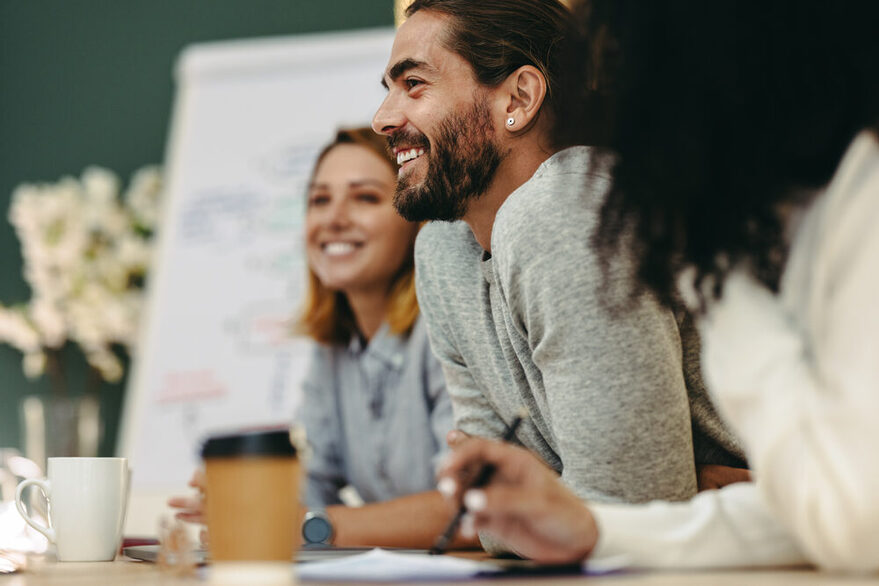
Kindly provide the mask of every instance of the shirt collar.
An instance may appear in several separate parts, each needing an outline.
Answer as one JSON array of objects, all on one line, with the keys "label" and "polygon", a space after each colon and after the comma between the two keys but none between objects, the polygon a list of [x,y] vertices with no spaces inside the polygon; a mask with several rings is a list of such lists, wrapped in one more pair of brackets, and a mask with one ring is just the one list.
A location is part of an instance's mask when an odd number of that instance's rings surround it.
[{"label": "shirt collar", "polygon": [[348,345],[349,352],[355,355],[365,354],[378,360],[390,368],[397,370],[401,369],[404,363],[405,340],[400,336],[391,332],[388,323],[384,321],[379,329],[365,347],[359,335],[353,335]]}]

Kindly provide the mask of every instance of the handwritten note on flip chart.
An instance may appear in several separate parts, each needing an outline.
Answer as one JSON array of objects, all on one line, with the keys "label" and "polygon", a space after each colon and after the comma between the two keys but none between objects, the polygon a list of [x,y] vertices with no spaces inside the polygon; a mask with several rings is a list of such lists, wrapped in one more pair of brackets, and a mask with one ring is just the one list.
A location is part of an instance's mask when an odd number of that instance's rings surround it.
[{"label": "handwritten note on flip chart", "polygon": [[297,405],[309,353],[308,341],[290,336],[290,320],[302,302],[306,272],[302,243],[305,186],[319,148],[332,137],[336,127],[367,125],[385,93],[378,83],[390,53],[393,29],[204,44],[188,47],[178,59],[176,96],[165,167],[167,183],[158,255],[150,281],[146,324],[127,396],[119,451],[130,459],[133,471],[127,532],[153,534],[167,495],[181,493],[198,462],[198,445],[207,434],[235,428],[289,423]]}]

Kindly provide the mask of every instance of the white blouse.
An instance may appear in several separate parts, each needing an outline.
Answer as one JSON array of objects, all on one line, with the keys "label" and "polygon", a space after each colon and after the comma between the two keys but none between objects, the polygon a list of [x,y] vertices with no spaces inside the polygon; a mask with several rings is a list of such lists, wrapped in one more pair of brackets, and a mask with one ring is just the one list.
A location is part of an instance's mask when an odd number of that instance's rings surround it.
[{"label": "white blouse", "polygon": [[596,555],[626,554],[634,566],[671,567],[704,567],[776,565],[809,561],[826,568],[856,571],[879,570],[879,295],[879,143],[872,133],[863,132],[853,141],[824,194],[817,197],[794,228],[792,246],[777,296],[742,271],[727,277],[722,299],[712,305],[700,325],[703,342],[703,370],[714,401],[742,439],[757,481],[706,492],[686,503],[653,503],[642,507],[593,505],[601,533]]}]

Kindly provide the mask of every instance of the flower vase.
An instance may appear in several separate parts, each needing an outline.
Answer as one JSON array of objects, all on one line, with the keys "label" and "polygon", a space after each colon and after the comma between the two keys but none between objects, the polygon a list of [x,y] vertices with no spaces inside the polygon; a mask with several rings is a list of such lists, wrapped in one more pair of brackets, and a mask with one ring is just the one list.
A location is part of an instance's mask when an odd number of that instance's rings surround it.
[{"label": "flower vase", "polygon": [[96,397],[87,394],[77,397],[48,397],[28,396],[22,400],[20,409],[22,441],[25,456],[46,470],[47,458],[73,456],[93,457],[98,455],[98,449],[103,430],[100,415],[100,404]]}]

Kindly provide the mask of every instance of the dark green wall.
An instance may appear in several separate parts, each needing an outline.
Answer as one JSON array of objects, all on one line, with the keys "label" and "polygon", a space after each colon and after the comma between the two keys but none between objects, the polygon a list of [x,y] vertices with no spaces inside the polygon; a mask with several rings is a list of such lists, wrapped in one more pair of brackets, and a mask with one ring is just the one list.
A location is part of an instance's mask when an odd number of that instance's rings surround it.
[{"label": "dark green wall", "polygon": [[[0,299],[5,305],[29,299],[29,290],[21,275],[21,260],[15,235],[6,218],[11,192],[22,181],[54,181],[66,174],[78,175],[87,165],[97,164],[113,170],[127,182],[131,172],[143,165],[162,162],[173,94],[172,71],[175,58],[184,45],[202,41],[388,26],[393,25],[393,0],[0,0]],[[0,447],[19,446],[18,402],[25,393],[49,393],[47,380],[29,381],[22,374],[20,352],[0,343]],[[124,384],[103,387],[104,407],[109,416],[102,452],[108,456],[113,450]],[[67,347],[65,359],[69,364],[72,386],[85,378],[78,350]]]}]

